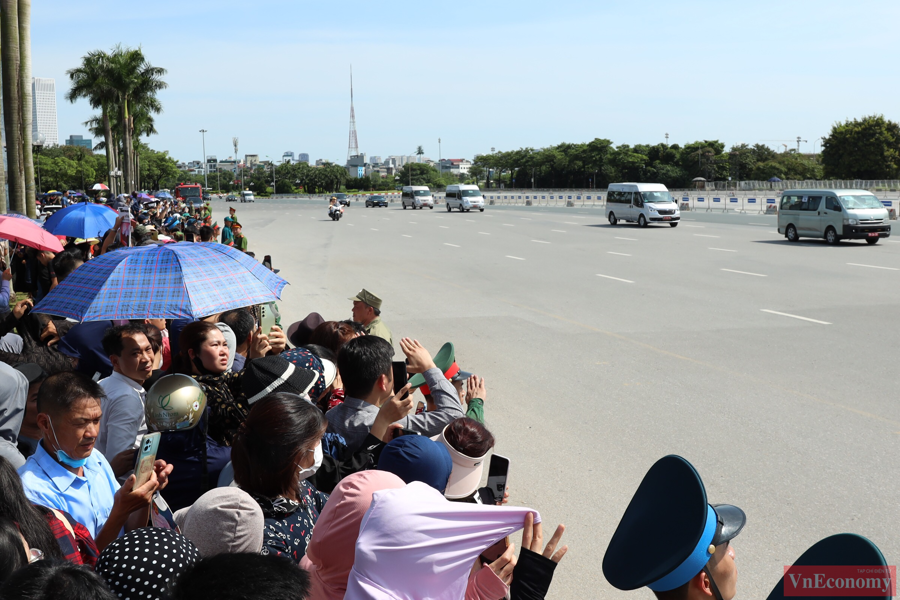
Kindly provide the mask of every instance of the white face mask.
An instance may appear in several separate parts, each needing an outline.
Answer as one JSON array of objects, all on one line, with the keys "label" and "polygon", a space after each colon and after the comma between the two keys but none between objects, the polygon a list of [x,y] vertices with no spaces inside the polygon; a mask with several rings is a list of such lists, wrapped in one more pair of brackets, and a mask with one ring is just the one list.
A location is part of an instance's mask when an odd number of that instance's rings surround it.
[{"label": "white face mask", "polygon": [[298,463],[299,471],[299,475],[298,482],[305,480],[315,474],[320,467],[323,461],[324,455],[322,448],[321,442],[314,448],[314,463],[311,467],[303,468]]}]

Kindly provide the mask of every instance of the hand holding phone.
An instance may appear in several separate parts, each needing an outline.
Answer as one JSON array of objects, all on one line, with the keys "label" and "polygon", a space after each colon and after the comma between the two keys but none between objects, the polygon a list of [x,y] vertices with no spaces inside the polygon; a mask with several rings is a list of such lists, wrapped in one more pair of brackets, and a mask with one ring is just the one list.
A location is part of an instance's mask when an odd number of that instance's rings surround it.
[{"label": "hand holding phone", "polygon": [[[392,361],[392,370],[394,383],[393,388],[394,394],[396,394],[408,383],[408,375],[407,366],[404,361]],[[405,399],[408,393],[402,397],[401,400]]]},{"label": "hand holding phone", "polygon": [[490,459],[487,487],[491,489],[496,503],[501,503],[507,487],[509,466],[509,459],[494,453]]},{"label": "hand holding phone", "polygon": [[160,432],[146,434],[142,437],[138,451],[134,472],[136,480],[134,486],[135,489],[140,487],[149,480],[153,472],[160,438]]},{"label": "hand holding phone", "polygon": [[482,552],[480,556],[484,563],[491,563],[497,560],[500,556],[504,554],[509,546],[509,536],[503,538]]}]

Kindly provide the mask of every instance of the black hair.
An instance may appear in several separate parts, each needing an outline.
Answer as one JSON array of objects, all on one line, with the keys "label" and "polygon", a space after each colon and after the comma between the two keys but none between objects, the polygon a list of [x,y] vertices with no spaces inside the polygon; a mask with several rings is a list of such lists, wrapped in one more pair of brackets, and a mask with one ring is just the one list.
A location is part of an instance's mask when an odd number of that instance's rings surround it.
[{"label": "black hair", "polygon": [[289,495],[297,489],[298,462],[312,440],[324,433],[327,423],[323,413],[314,405],[291,393],[275,393],[264,397],[252,406],[245,421],[240,425],[233,439],[231,456],[235,481],[243,490],[270,498]]},{"label": "black hair", "polygon": [[6,458],[0,456],[0,517],[10,519],[18,524],[19,530],[31,548],[39,548],[47,558],[54,558],[63,559],[64,557],[47,521],[45,515],[49,510],[44,508],[40,508],[33,504],[25,495],[21,479],[14,467]]},{"label": "black hair", "polygon": [[4,581],[15,571],[28,564],[29,557],[26,554],[22,541],[19,530],[14,521],[6,517],[0,517],[0,582]]},{"label": "black hair", "polygon": [[38,393],[37,400],[37,413],[47,413],[55,416],[68,412],[77,403],[85,399],[91,398],[100,402],[106,395],[99,384],[80,372],[61,372],[50,376],[43,383]]},{"label": "black hair", "polygon": [[23,600],[117,600],[115,595],[108,589],[102,578],[87,567],[78,565],[62,560],[42,560],[27,565],[11,575],[0,588],[0,598]]},{"label": "black hair", "polygon": [[52,264],[57,277],[58,282],[62,281],[84,262],[83,256],[80,250],[62,252],[53,259]]},{"label": "black hair", "polygon": [[353,329],[356,334],[361,335],[367,335],[365,326],[358,322],[351,320],[344,320],[339,323],[347,324]]},{"label": "black hair", "polygon": [[372,307],[373,309],[373,311],[376,317],[379,317],[381,314],[381,310],[378,308]]},{"label": "black hair", "polygon": [[306,570],[298,567],[296,563],[284,556],[249,553],[221,554],[200,560],[179,576],[170,595],[172,600],[243,600],[249,598],[256,600],[304,600],[310,596],[310,577]]},{"label": "black hair", "polygon": [[256,323],[252,314],[246,308],[239,308],[226,311],[220,315],[218,322],[226,324],[231,328],[235,335],[236,339],[236,344],[239,346],[246,342],[255,327]]},{"label": "black hair", "polygon": [[104,352],[107,356],[120,356],[123,351],[123,338],[128,337],[134,337],[141,334],[149,338],[146,327],[143,323],[128,323],[130,324],[112,327],[107,329],[102,340],[102,345]]},{"label": "black hair", "polygon": [[213,240],[214,236],[214,232],[211,226],[205,225],[199,229],[199,233],[201,241],[208,242]]},{"label": "black hair", "polygon": [[300,347],[307,350],[319,358],[331,361],[333,363],[337,364],[337,354],[330,349],[320,345],[311,343]]},{"label": "black hair", "polygon": [[369,395],[380,376],[385,375],[391,376],[393,349],[389,342],[377,336],[364,336],[354,338],[345,343],[338,353],[338,367],[346,395],[355,398],[362,399]]}]

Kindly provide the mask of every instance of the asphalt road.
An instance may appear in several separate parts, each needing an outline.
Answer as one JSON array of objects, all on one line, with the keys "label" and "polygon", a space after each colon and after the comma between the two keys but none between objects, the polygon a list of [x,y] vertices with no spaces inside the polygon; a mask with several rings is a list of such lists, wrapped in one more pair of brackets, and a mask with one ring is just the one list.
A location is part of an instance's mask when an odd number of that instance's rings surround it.
[{"label": "asphalt road", "polygon": [[[897,296],[900,291],[900,235],[871,247],[860,241],[831,247],[814,240],[791,245],[775,232],[775,216],[687,213],[679,227],[608,226],[600,209],[489,207],[484,212],[404,211],[396,207],[366,209],[354,203],[339,223],[328,220],[324,203],[298,200],[265,200],[235,206],[256,257],[269,254],[288,282],[281,309],[288,323],[316,310],[329,319],[350,318],[350,297],[363,286],[384,298],[383,317],[395,336],[414,336],[435,352],[444,341],[454,341],[461,366],[487,378],[486,422],[498,439],[496,451],[511,458],[511,503],[539,509],[548,529],[565,522],[570,550],[557,572],[550,598],[635,598],[609,587],[599,568],[609,539],[646,470],[661,456],[676,452],[691,461],[704,479],[710,503],[735,503],[747,512],[748,524],[735,543],[739,572],[738,598],[765,597],[788,565],[817,540],[840,531],[863,534],[880,546],[890,565],[900,556],[900,523],[898,516],[900,416],[894,375],[898,358]],[[213,211],[221,220],[225,203],[215,202]]]}]

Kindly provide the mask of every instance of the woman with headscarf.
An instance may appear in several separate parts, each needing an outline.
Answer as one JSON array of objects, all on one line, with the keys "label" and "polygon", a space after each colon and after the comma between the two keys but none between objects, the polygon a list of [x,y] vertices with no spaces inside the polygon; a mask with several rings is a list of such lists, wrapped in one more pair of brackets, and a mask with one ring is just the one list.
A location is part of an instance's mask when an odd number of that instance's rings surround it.
[{"label": "woman with headscarf", "polygon": [[205,493],[190,507],[179,510],[174,515],[174,519],[184,535],[197,547],[202,557],[206,558],[220,554],[249,552],[258,554],[262,551],[264,520],[263,513],[257,502],[248,494],[239,488],[230,486],[217,488]]},{"label": "woman with headscarf", "polygon": [[146,527],[133,530],[109,544],[101,554],[96,566],[96,572],[104,578],[111,591],[123,600],[162,600],[168,597],[169,585],[173,583],[179,574],[199,560],[199,553],[194,545],[184,536],[172,530],[153,527]]},{"label": "woman with headscarf", "polygon": [[254,404],[244,422],[240,425],[232,443],[232,462],[235,482],[258,502],[265,518],[263,553],[286,555],[298,564],[305,553],[318,517],[328,498],[306,480],[318,470],[324,458],[321,440],[327,426],[324,416],[318,408],[294,394],[276,393],[264,397]]},{"label": "woman with headscarf", "polygon": [[[526,515],[535,514],[534,522],[541,522],[538,514],[527,508],[487,506],[449,502],[439,491],[424,483],[416,481],[400,489],[374,492],[372,503],[361,524],[345,598],[349,600],[403,600],[428,597],[437,600],[458,600],[472,597],[490,597],[488,589],[477,596],[468,591],[470,574],[481,565],[480,556],[487,549],[523,527]],[[511,559],[498,575],[505,583],[509,580],[515,561]],[[503,598],[506,592],[505,587],[501,595],[495,590],[493,598]],[[514,546],[510,544],[502,559],[511,554]]]}]

